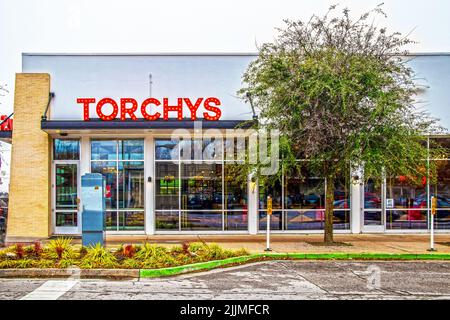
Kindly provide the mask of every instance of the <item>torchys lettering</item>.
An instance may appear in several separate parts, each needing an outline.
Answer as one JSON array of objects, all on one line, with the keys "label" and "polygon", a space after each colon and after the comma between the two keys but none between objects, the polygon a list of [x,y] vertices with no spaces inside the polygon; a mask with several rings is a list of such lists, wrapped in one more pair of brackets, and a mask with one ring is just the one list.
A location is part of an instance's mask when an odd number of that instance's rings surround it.
[{"label": "torchys lettering", "polygon": [[[220,99],[214,97],[202,98],[197,98],[194,102],[189,98],[178,98],[176,103],[169,103],[169,98],[163,98],[162,102],[155,98],[147,98],[139,105],[136,99],[130,98],[121,98],[119,102],[107,97],[99,100],[97,103],[95,98],[78,98],[76,102],[83,105],[83,121],[90,121],[90,106],[96,104],[95,112],[102,121],[110,121],[118,118],[124,122],[126,119],[137,120],[136,114],[141,114],[144,119],[151,121],[157,120],[161,118],[165,120],[169,120],[169,115],[176,114],[178,120],[183,120],[186,111],[188,111],[190,120],[197,120],[199,108],[203,106],[204,111],[202,115],[205,120],[214,121],[219,120],[221,116],[221,110],[217,107],[221,105]],[[153,106],[154,112],[149,111],[150,106]],[[109,105],[109,109],[105,107]]]}]

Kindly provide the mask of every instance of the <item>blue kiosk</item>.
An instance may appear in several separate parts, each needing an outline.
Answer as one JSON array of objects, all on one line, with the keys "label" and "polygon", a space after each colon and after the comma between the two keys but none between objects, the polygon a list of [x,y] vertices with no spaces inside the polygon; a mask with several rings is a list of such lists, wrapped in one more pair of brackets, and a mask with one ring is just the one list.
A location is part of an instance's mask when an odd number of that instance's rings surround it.
[{"label": "blue kiosk", "polygon": [[99,243],[102,247],[105,243],[105,198],[104,194],[105,186],[105,181],[103,176],[98,173],[89,173],[81,176],[81,182],[82,190],[81,194],[82,206],[82,246],[94,246]]}]

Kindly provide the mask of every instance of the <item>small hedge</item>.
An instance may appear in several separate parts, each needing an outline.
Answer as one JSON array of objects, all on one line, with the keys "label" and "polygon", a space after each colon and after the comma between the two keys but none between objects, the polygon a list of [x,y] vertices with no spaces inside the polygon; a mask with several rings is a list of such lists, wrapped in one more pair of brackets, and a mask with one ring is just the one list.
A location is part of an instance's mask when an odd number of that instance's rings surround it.
[{"label": "small hedge", "polygon": [[0,269],[13,268],[60,268],[77,267],[86,269],[99,268],[155,269],[169,267],[175,267],[183,265],[248,255],[247,250],[226,250],[215,244],[209,244],[197,242],[191,243],[186,242],[179,246],[168,248],[148,243],[140,245],[123,245],[114,251],[98,245],[91,247],[83,247],[76,249],[72,244],[72,238],[59,238],[49,242],[45,247],[39,241],[27,247],[19,244],[0,250]]}]

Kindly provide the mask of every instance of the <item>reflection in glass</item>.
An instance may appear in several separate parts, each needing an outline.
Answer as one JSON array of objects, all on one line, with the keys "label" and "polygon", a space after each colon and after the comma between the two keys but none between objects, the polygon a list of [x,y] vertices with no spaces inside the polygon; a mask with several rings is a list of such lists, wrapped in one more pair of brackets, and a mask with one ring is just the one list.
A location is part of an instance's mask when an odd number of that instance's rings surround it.
[{"label": "reflection in glass", "polygon": [[224,229],[227,230],[247,230],[248,228],[248,212],[246,208],[245,210],[241,211],[225,211],[224,214]]},{"label": "reflection in glass", "polygon": [[119,209],[140,208],[144,209],[144,162],[138,161],[131,162],[118,162],[119,176]]},{"label": "reflection in glass", "polygon": [[178,171],[179,165],[168,162],[155,162],[155,206],[156,210],[169,209],[179,209],[179,176]]},{"label": "reflection in glass", "polygon": [[181,211],[181,230],[222,230],[222,212],[210,210],[204,211],[190,210],[192,211]]},{"label": "reflection in glass", "polygon": [[120,140],[118,141],[119,145],[119,160],[144,160],[144,140],[142,139],[129,139],[125,140]]},{"label": "reflection in glass", "polygon": [[224,193],[225,209],[243,209],[247,210],[247,198],[246,185],[243,185],[238,181],[235,178],[229,171],[230,166],[225,164],[224,169]]},{"label": "reflection in glass", "polygon": [[156,139],[155,142],[155,156],[156,160],[177,160],[179,156],[178,153],[178,140],[162,139]]},{"label": "reflection in glass", "polygon": [[77,209],[77,165],[75,164],[55,164],[55,182],[56,180],[55,190],[56,210],[61,209],[68,210],[73,209]]},{"label": "reflection in glass", "polygon": [[79,140],[63,139],[54,139],[53,142],[53,159],[56,160],[79,160],[79,155],[80,151]]},{"label": "reflection in glass", "polygon": [[156,211],[155,214],[155,220],[156,220],[155,224],[156,230],[164,231],[165,230],[179,230],[179,218],[180,220],[179,212],[178,210],[175,210],[171,211]]},{"label": "reflection in glass", "polygon": [[222,209],[222,164],[193,163],[189,164],[181,163],[181,205],[183,210],[218,210]]},{"label": "reflection in glass", "polygon": [[[435,229],[450,229],[450,160],[440,160],[436,161],[437,173],[437,178],[435,183],[430,186],[430,196],[437,197],[437,205],[438,209],[434,218]],[[447,147],[450,146],[450,139],[447,139],[446,144]]]},{"label": "reflection in glass", "polygon": [[119,216],[119,225],[118,230],[124,230],[133,231],[144,230],[144,211],[120,211],[118,212]]},{"label": "reflection in glass", "polygon": [[144,185],[144,161],[135,161],[144,159],[144,139],[129,139],[127,140],[91,140],[91,173],[101,173],[105,178],[106,225],[107,230],[144,230]]},{"label": "reflection in glass", "polygon": [[302,174],[294,174],[285,178],[285,209],[323,209],[325,196],[324,189],[324,179],[309,175],[305,170]]},{"label": "reflection in glass", "polygon": [[381,226],[383,222],[382,215],[382,185],[378,182],[373,179],[369,179],[364,185],[364,225],[369,226]]},{"label": "reflection in glass", "polygon": [[91,159],[94,160],[117,160],[117,140],[92,140],[91,143]]},{"label": "reflection in glass", "polygon": [[386,192],[386,199],[393,199],[394,203],[393,210],[386,210],[386,227],[389,229],[427,229],[427,202],[426,179],[419,182],[404,176],[400,176],[398,177],[391,177],[387,179]]},{"label": "reflection in glass", "polygon": [[[283,230],[283,226],[282,211],[277,211],[273,210],[271,218],[270,216],[270,229],[273,230]],[[259,230],[266,230],[267,228],[267,212],[265,211],[261,211],[260,209],[259,214]]]},{"label": "reflection in glass", "polygon": [[101,173],[105,178],[105,197],[106,209],[117,209],[117,162],[111,161],[105,162],[107,161],[92,161],[91,164],[91,173]]}]

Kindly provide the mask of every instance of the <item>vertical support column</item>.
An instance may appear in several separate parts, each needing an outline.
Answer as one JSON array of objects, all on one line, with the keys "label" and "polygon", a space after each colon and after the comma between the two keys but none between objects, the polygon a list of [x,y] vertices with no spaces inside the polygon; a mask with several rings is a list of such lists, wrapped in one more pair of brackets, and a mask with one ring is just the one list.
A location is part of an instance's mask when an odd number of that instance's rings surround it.
[{"label": "vertical support column", "polygon": [[247,184],[248,200],[248,228],[249,234],[256,235],[258,232],[258,193],[259,195],[258,186],[258,181],[253,182],[249,175]]},{"label": "vertical support column", "polygon": [[82,136],[80,140],[80,144],[81,150],[80,155],[81,153],[80,164],[80,176],[82,176],[87,173],[90,173],[91,169],[90,163],[91,153],[90,155],[91,150],[90,145],[90,141],[89,137]]},{"label": "vertical support column", "polygon": [[[145,145],[144,150],[145,154],[144,158],[145,162],[144,163],[145,197],[145,230],[146,234],[151,235],[155,234],[155,225],[154,202],[155,183],[154,170],[154,140],[152,136],[147,136],[145,139]],[[151,177],[151,182],[147,181]]]},{"label": "vertical support column", "polygon": [[[80,140],[80,155],[79,174],[80,178],[79,181],[81,181],[81,177],[86,174],[91,172],[91,166],[90,162],[91,158],[90,137],[82,136]],[[78,215],[78,222],[79,220],[78,227],[79,233],[81,233],[83,221],[82,220],[82,210],[79,210]],[[83,208],[83,203],[81,195],[82,190],[81,189],[81,183],[80,185],[79,195],[80,201],[80,208]]]},{"label": "vertical support column", "polygon": [[362,229],[363,216],[362,203],[362,194],[363,196],[362,187],[363,189],[362,180],[362,170],[355,170],[350,173],[351,179],[350,178],[351,188],[351,200],[350,198],[351,206],[351,233],[356,234],[361,233]]},{"label": "vertical support column", "polygon": [[9,203],[8,221],[6,242],[29,241],[48,237],[52,229],[51,206],[51,148],[50,139],[47,133],[41,130],[41,118],[49,101],[50,83],[50,75],[43,73],[16,73],[14,101],[14,127],[12,135],[10,194]]}]

